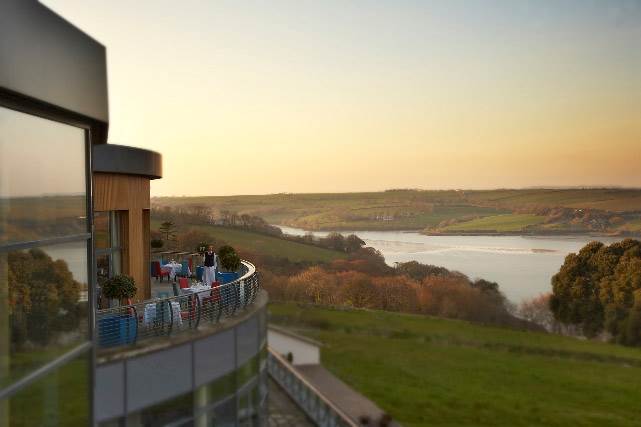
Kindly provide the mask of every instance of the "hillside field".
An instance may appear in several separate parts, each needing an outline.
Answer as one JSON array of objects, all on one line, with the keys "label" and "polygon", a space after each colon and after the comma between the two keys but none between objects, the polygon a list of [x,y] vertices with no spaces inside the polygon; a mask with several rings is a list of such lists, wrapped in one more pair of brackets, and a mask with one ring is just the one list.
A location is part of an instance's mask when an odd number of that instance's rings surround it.
[{"label": "hillside field", "polygon": [[339,377],[370,398],[405,426],[641,426],[639,403],[641,399],[641,350],[541,333],[527,332],[471,324],[466,322],[412,315],[376,311],[332,309],[286,303],[273,303],[269,306],[270,322],[284,326],[322,342],[321,356],[324,365]]},{"label": "hillside field", "polygon": [[[273,224],[280,224],[311,230],[434,230],[447,232],[448,221],[461,223],[504,214],[532,214],[534,209],[548,208],[589,209],[604,212],[606,217],[619,216],[616,223],[606,224],[607,232],[628,231],[636,232],[637,228],[629,225],[641,219],[641,190],[635,189],[524,189],[520,190],[445,190],[441,191],[415,190],[393,190],[381,192],[353,193],[283,194],[207,197],[160,197],[151,199],[154,207],[206,207],[214,211],[227,211],[258,216]],[[589,223],[584,230],[581,225],[555,224],[551,223],[546,225],[547,232],[561,231],[580,232],[595,231],[589,229]],[[544,216],[523,224],[536,226],[545,220]],[[523,231],[510,226],[510,231]],[[471,230],[472,224],[463,227]]]},{"label": "hillside field", "polygon": [[[279,258],[286,258],[293,262],[330,262],[335,259],[344,258],[346,255],[340,252],[301,243],[289,241],[280,238],[238,229],[208,225],[190,225],[184,226],[184,230],[191,229],[201,231],[209,234],[215,238],[239,249],[263,255],[273,256]],[[151,230],[158,230],[161,221],[155,220],[151,220]]]},{"label": "hillside field", "polygon": [[444,232],[481,232],[496,233],[517,232],[524,231],[527,227],[540,224],[544,221],[544,217],[531,214],[503,214],[484,217],[447,226],[440,230]]}]

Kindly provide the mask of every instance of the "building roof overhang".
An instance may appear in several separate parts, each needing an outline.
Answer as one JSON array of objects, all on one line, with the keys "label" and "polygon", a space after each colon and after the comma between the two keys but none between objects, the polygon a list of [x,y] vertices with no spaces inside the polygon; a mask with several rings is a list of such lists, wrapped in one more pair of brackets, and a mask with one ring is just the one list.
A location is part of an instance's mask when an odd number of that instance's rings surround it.
[{"label": "building roof overhang", "polygon": [[153,180],[162,178],[162,157],[160,153],[153,151],[140,148],[121,145],[109,144],[93,145],[93,172],[111,173],[143,176]]}]

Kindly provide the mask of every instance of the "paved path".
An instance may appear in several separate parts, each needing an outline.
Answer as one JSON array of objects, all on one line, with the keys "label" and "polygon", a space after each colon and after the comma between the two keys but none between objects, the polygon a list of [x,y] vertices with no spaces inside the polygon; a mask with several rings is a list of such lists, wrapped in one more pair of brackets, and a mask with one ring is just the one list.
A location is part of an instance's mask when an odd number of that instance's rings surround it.
[{"label": "paved path", "polygon": [[309,421],[306,415],[289,397],[278,384],[270,378],[269,383],[268,408],[268,427],[290,427],[294,426],[307,427],[314,427],[313,423]]},{"label": "paved path", "polygon": [[[329,399],[347,415],[358,424],[363,416],[368,417],[370,421],[368,425],[377,426],[379,421],[384,413],[377,405],[367,398],[353,389],[335,376],[321,365],[296,365],[295,369],[300,373],[322,393],[325,397]],[[391,423],[390,426],[399,426],[395,423]]]}]

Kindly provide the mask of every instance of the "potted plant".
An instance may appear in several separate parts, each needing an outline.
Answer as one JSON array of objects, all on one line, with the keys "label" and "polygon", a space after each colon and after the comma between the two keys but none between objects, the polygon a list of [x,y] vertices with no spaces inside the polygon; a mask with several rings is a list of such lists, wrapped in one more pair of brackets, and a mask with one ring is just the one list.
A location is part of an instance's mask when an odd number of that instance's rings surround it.
[{"label": "potted plant", "polygon": [[220,276],[222,284],[238,279],[238,271],[241,265],[241,260],[234,248],[228,245],[225,245],[220,247],[218,251],[219,267],[221,271],[217,274]]},{"label": "potted plant", "polygon": [[224,245],[219,248],[218,252],[218,256],[220,261],[220,265],[224,271],[229,272],[236,272],[240,268],[241,262],[240,258],[237,254],[234,248],[228,245]]},{"label": "potted plant", "polygon": [[102,282],[102,294],[107,298],[118,301],[118,304],[122,304],[123,301],[132,298],[136,295],[137,289],[135,281],[132,277],[125,275],[117,275]]},{"label": "potted plant", "polygon": [[[239,277],[238,273],[241,263],[240,258],[237,254],[234,248],[228,245],[224,245],[219,248],[218,252],[219,266],[222,271],[217,273],[217,276],[222,284],[226,284],[235,281]],[[240,287],[236,286],[231,287],[224,286],[221,293],[223,300],[223,305],[228,312],[227,314],[230,315],[238,307],[240,299]]]},{"label": "potted plant", "polygon": [[[109,314],[98,319],[98,325],[100,341],[100,345],[104,347],[127,344],[135,342],[137,334],[137,320],[133,310],[126,309]],[[122,305],[123,302],[135,296],[137,291],[137,287],[133,278],[125,275],[117,275],[102,282],[102,295],[112,301],[114,306]]]}]

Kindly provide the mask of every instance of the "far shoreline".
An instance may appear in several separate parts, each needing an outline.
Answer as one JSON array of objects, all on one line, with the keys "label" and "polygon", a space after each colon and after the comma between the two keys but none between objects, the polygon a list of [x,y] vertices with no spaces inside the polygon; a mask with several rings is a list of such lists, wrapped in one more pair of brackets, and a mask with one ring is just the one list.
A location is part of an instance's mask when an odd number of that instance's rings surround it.
[{"label": "far shoreline", "polygon": [[619,232],[615,233],[560,230],[558,231],[536,231],[524,232],[522,231],[508,232],[476,231],[462,232],[450,232],[424,231],[424,229],[396,229],[392,228],[378,229],[372,229],[346,228],[342,227],[336,228],[326,228],[308,229],[298,226],[283,224],[270,224],[280,228],[282,227],[295,228],[309,233],[320,232],[355,233],[362,232],[386,232],[409,233],[416,233],[428,236],[447,236],[472,237],[476,236],[481,237],[506,237],[510,236],[533,237],[591,237],[600,238],[604,237],[611,238],[641,238],[641,233],[627,232]]}]

